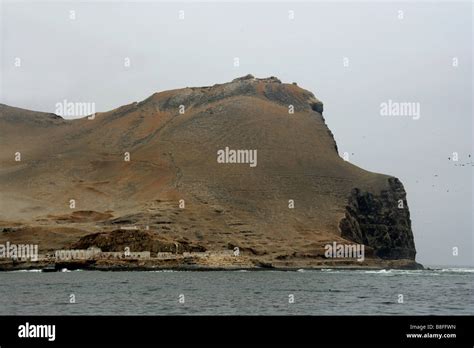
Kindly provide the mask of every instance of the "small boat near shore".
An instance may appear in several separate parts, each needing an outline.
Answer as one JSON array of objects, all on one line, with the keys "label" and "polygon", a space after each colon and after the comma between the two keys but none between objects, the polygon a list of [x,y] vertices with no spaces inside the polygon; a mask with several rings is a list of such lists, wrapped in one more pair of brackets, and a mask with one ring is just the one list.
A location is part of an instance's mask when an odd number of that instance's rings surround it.
[{"label": "small boat near shore", "polygon": [[55,266],[56,265],[49,265],[47,266],[43,268],[42,267],[42,272],[57,272],[57,270]]}]

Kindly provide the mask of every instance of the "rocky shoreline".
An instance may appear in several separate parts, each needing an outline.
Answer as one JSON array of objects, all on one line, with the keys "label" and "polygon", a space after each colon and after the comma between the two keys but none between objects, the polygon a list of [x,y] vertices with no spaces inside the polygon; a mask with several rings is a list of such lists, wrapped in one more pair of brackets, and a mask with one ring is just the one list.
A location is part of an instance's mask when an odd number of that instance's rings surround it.
[{"label": "rocky shoreline", "polygon": [[102,260],[97,261],[93,260],[58,262],[52,262],[40,261],[36,262],[26,261],[17,262],[9,261],[0,262],[0,271],[17,271],[40,270],[44,272],[59,272],[63,270],[113,271],[147,271],[162,270],[185,271],[234,271],[238,270],[255,271],[263,271],[267,270],[282,271],[314,270],[333,269],[356,270],[408,269],[410,270],[425,269],[422,265],[410,259],[390,260],[368,260],[356,264],[352,261],[343,261],[345,260],[314,262],[310,263],[306,261],[294,262],[267,262],[251,259],[246,259],[239,262],[227,262],[215,263],[163,261],[157,262],[154,260],[143,261],[131,260],[116,261]]}]

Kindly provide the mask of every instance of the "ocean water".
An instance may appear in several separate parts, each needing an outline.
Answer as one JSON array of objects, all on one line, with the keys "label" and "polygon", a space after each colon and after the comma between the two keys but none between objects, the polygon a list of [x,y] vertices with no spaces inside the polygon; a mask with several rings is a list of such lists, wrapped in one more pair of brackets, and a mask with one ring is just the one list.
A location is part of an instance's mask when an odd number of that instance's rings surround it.
[{"label": "ocean water", "polygon": [[[241,271],[186,271],[114,272],[84,271],[67,271],[52,273],[28,271],[0,272],[0,315],[474,315],[474,268],[448,268],[434,270],[392,270],[370,271],[359,270]],[[70,303],[72,293],[76,303]],[[399,303],[400,295],[403,295],[403,303]]]}]

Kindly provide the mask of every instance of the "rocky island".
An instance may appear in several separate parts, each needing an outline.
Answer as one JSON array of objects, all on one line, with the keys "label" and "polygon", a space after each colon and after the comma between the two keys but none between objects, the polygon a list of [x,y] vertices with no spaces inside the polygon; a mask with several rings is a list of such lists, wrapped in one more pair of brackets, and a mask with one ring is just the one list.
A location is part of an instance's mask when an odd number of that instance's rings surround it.
[{"label": "rocky island", "polygon": [[[205,87],[180,89],[156,93],[145,100],[79,119],[67,120],[58,115],[0,105],[0,244],[33,244],[39,246],[38,260],[0,257],[0,269],[7,270],[24,268],[147,269],[218,269],[381,268],[421,268],[415,260],[416,253],[405,189],[397,178],[364,170],[340,158],[335,140],[323,117],[323,103],[310,92],[294,84],[287,84],[274,77],[260,79],[248,75],[226,83]],[[334,244],[362,246],[363,258],[334,253],[328,258],[327,247]],[[58,258],[58,250],[75,250],[89,256]]]}]

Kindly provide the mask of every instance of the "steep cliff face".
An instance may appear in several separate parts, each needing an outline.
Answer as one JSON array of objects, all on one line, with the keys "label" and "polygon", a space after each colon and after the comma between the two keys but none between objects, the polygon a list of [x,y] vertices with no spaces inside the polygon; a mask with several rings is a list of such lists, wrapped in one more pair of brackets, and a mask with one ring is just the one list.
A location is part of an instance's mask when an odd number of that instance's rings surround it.
[{"label": "steep cliff face", "polygon": [[397,178],[388,178],[388,189],[384,190],[377,194],[362,191],[356,188],[351,191],[346,208],[345,218],[341,220],[340,224],[341,236],[355,242],[367,245],[373,248],[376,256],[386,259],[415,259],[416,252],[414,242],[409,211],[406,198],[406,193],[402,184]]}]

